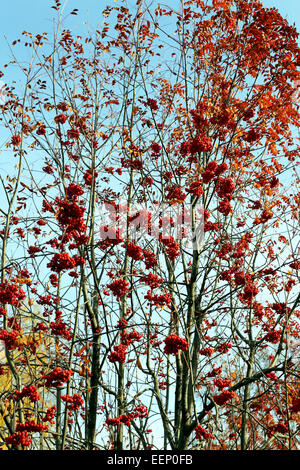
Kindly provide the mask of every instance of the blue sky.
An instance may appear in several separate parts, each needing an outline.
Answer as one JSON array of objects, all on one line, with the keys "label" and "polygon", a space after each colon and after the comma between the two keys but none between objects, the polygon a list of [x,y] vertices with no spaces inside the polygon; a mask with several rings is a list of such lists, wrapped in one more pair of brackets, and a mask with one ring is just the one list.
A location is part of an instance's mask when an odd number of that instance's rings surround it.
[{"label": "blue sky", "polygon": [[[10,43],[24,30],[37,33],[45,31],[50,32],[52,29],[52,22],[51,17],[55,12],[50,8],[54,5],[54,0],[13,0],[9,2],[1,2],[1,9],[0,58],[0,67],[8,60],[8,49],[5,40],[5,35]],[[85,3],[80,0],[67,0],[66,11],[70,12],[72,9],[79,8],[80,16],[70,16],[68,23],[75,30],[81,27],[83,22],[88,21],[93,29],[101,19],[101,12],[108,4],[114,4],[114,0],[85,0]],[[263,0],[263,4],[267,7],[274,7],[278,9],[285,18],[286,16],[290,23],[295,23],[300,33],[300,7],[299,0]],[[64,4],[64,0],[60,1]],[[169,3],[172,4],[174,0]]]},{"label": "blue sky", "polygon": [[[21,36],[22,31],[28,31],[32,33],[37,33],[46,32],[51,33],[53,29],[53,19],[55,18],[56,12],[50,7],[54,5],[54,0],[13,0],[10,2],[1,3],[1,28],[0,39],[1,43],[0,52],[0,67],[7,59],[8,53],[5,36],[9,43]],[[77,16],[69,16],[67,25],[76,31],[88,19],[93,29],[97,24],[97,20],[101,23],[101,11],[108,5],[115,1],[110,2],[106,0],[85,0],[85,3],[80,0],[67,0],[65,10],[68,13],[77,8],[80,14]],[[65,4],[64,0],[60,3]]]},{"label": "blue sky", "polygon": [[285,16],[291,24],[295,23],[298,30],[300,33],[300,5],[299,0],[262,0],[265,7],[271,8],[273,7],[277,8],[284,18]]},{"label": "blue sky", "polygon": [[[5,2],[1,2],[1,11],[0,52],[0,69],[8,61],[9,53],[9,49],[5,39],[6,36],[9,43],[21,36],[22,31],[26,30],[35,33],[40,33],[45,31],[51,33],[53,27],[51,17],[56,13],[50,8],[54,4],[54,0],[13,0]],[[114,0],[73,0],[69,0],[66,7],[66,11],[70,11],[75,8],[79,8],[79,15],[70,17],[67,24],[72,28],[74,32],[81,29],[83,21],[91,24],[91,29],[94,30],[95,26],[102,21],[101,12],[107,5],[114,4]],[[286,17],[291,24],[295,23],[300,34],[300,0],[263,0],[263,4],[267,7],[276,7],[284,17]],[[9,159],[1,159],[0,173],[4,165],[10,165]],[[174,4],[174,0],[160,0],[162,4],[165,3]],[[1,135],[0,142],[0,149],[4,139]],[[152,1],[154,4],[159,2]],[[63,4],[65,0],[61,0]]]},{"label": "blue sky", "polygon": [[[21,34],[24,30],[35,34],[44,32],[48,32],[51,39],[56,13],[51,7],[55,4],[54,0],[12,0],[9,2],[1,2],[1,10],[0,53],[0,70],[3,70],[3,65],[7,63],[11,57],[9,46],[14,40],[22,37]],[[78,0],[60,0],[62,4],[66,4],[64,12],[69,15],[66,22],[66,27],[72,29],[73,33],[85,35],[88,32],[84,23],[89,25],[91,33],[102,23],[103,19],[101,12],[109,5],[126,4],[127,2],[122,0]],[[295,24],[300,34],[300,5],[299,0],[262,0],[266,7],[274,7],[278,9],[283,16],[287,18],[290,24]],[[23,78],[15,69],[7,68],[5,78],[7,83],[14,81],[22,83]],[[16,47],[13,51],[19,60],[22,58],[26,64],[28,57],[24,56],[24,49]],[[79,12],[78,16],[73,16],[69,14],[72,10],[77,8]],[[161,2],[152,0],[153,8]],[[127,0],[129,4],[135,4],[135,0]],[[169,0],[170,5],[177,3],[173,0]],[[168,5],[168,0],[164,2]]]},{"label": "blue sky", "polygon": [[[9,2],[1,2],[1,31],[0,36],[1,40],[0,55],[1,64],[6,55],[5,51],[6,47],[4,40],[4,35],[11,41],[15,39],[24,29],[33,32],[51,31],[52,27],[51,17],[51,13],[56,13],[50,8],[54,4],[54,0],[13,0]],[[100,12],[108,5],[114,3],[114,0],[85,0],[85,3],[80,0],[68,0],[66,8],[66,11],[70,11],[75,8],[79,9],[80,15],[71,17],[74,27],[78,26],[88,19],[92,27],[97,24],[97,19],[100,23],[101,19]],[[299,0],[263,0],[263,4],[267,7],[274,7],[278,9],[284,17],[288,18],[289,22],[295,23],[300,32],[300,5]],[[64,4],[64,0],[60,1]],[[174,0],[169,3],[172,4]]]},{"label": "blue sky", "polygon": [[[34,34],[48,32],[50,39],[53,28],[53,21],[56,16],[56,12],[50,7],[55,4],[54,0],[13,0],[6,2],[1,2],[1,8],[0,12],[2,21],[0,35],[0,70],[2,70],[4,64],[8,62],[11,57],[9,46],[14,40],[20,38],[23,30],[28,31]],[[76,0],[60,0],[62,4],[66,4],[65,11],[67,14],[76,8],[80,11],[78,16],[69,15],[66,23],[66,27],[71,29],[76,34],[85,34],[87,30],[83,23],[89,24],[91,32],[95,30],[97,26],[102,24],[103,19],[101,12],[109,5],[115,5],[119,4],[123,5],[127,2],[122,0]],[[283,16],[287,18],[290,24],[295,24],[300,34],[300,5],[299,0],[263,0],[263,4],[267,7],[274,7],[278,9]],[[6,70],[5,80],[9,83],[12,81],[22,82],[23,78],[15,68],[10,68]],[[24,57],[24,48],[17,48],[12,50],[16,53],[18,59],[22,58],[26,62],[27,57]],[[169,0],[170,5],[177,3],[173,0]],[[134,4],[136,0],[128,0],[128,2]],[[153,0],[152,5],[154,6],[159,3]],[[160,2],[168,4],[168,0],[162,1]]]}]

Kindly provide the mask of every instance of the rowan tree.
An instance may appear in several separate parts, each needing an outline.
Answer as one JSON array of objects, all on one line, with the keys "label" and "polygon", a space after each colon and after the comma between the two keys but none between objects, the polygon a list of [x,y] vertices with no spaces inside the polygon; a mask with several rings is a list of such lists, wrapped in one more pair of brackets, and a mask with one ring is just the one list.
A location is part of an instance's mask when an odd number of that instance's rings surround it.
[{"label": "rowan tree", "polygon": [[[2,363],[0,436],[2,449],[144,449],[202,449],[227,450],[297,449],[300,405],[297,349],[299,345],[299,201],[297,166],[299,159],[299,109],[296,84],[299,79],[300,52],[297,32],[275,8],[265,8],[259,0],[187,0],[166,8],[139,0],[130,6],[121,1],[104,9],[101,24],[94,32],[76,34],[67,26],[71,19],[57,0],[52,7],[57,23],[53,34],[25,32],[11,44],[12,60],[2,68],[6,100],[1,105],[1,114],[9,172],[2,177],[1,239],[2,247],[0,295],[1,311],[0,337],[6,349]],[[11,66],[23,77],[23,89],[5,80]],[[76,9],[70,15],[81,15]]]}]

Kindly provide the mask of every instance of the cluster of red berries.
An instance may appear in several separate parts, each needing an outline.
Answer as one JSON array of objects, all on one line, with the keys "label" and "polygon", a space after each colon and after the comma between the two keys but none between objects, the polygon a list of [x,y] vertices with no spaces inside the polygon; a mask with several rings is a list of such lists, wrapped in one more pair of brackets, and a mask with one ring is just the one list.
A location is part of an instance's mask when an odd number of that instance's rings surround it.
[{"label": "cluster of red berries", "polygon": [[79,138],[80,133],[79,129],[73,128],[72,128],[68,130],[67,133],[68,138],[74,140],[78,140]]},{"label": "cluster of red berries", "polygon": [[157,100],[151,98],[147,98],[146,102],[143,103],[150,108],[150,109],[154,111],[158,110],[158,107]]},{"label": "cluster of red berries", "polygon": [[289,264],[290,267],[295,270],[299,270],[300,268],[300,260],[297,260]]},{"label": "cluster of red berries", "polygon": [[163,281],[164,280],[157,275],[150,272],[147,276],[142,277],[140,280],[141,283],[145,283],[147,285],[152,289],[160,287]]},{"label": "cluster of red berries", "polygon": [[192,162],[196,162],[195,154],[202,152],[210,152],[213,147],[212,140],[202,132],[200,132],[193,138],[189,141],[182,143],[180,147],[180,154],[184,157],[191,156],[187,158],[187,161]]},{"label": "cluster of red berries", "polygon": [[219,225],[218,223],[214,223],[214,222],[209,221],[204,224],[204,232],[213,231],[218,231],[219,229]]},{"label": "cluster of red berries", "polygon": [[180,251],[179,244],[175,241],[173,236],[165,237],[160,233],[159,237],[159,241],[165,246],[166,253],[168,257],[171,261],[175,261],[176,258],[180,255]]},{"label": "cluster of red berries", "polygon": [[5,308],[1,307],[0,308],[0,318],[2,316],[6,316],[7,312],[7,310]]},{"label": "cluster of red berries", "polygon": [[83,189],[79,184],[71,183],[66,189],[66,198],[64,199],[56,198],[55,202],[58,209],[57,219],[59,224],[66,233],[67,237],[67,241],[72,238],[76,238],[80,234],[85,232],[87,227],[84,221],[83,217],[85,210],[78,198],[78,197],[84,193]]},{"label": "cluster of red berries", "polygon": [[232,179],[228,178],[219,178],[216,184],[216,185],[215,189],[218,196],[219,197],[225,199],[231,199],[234,191],[235,190],[235,186]]},{"label": "cluster of red berries", "polygon": [[[191,140],[188,144],[188,148],[189,152],[192,156],[196,154],[197,153],[205,152],[209,152],[213,149],[212,139],[204,134],[205,133],[199,133],[198,135]],[[188,160],[191,161],[195,161],[193,160]]]},{"label": "cluster of red berries", "polygon": [[186,190],[186,191],[194,196],[199,197],[203,194],[203,189],[202,185],[200,181],[195,181],[190,184],[190,185]]},{"label": "cluster of red berries", "polygon": [[36,133],[38,134],[36,135],[45,135],[46,133],[46,128],[44,124],[41,124],[37,129]]},{"label": "cluster of red berries", "polygon": [[171,293],[159,294],[152,294],[151,290],[150,289],[144,297],[145,299],[149,301],[151,305],[158,307],[168,307],[170,306],[172,302],[172,298],[170,294]]},{"label": "cluster of red berries", "polygon": [[269,332],[265,335],[264,340],[273,344],[275,344],[279,342],[281,337],[281,331],[278,331],[274,330]]},{"label": "cluster of red berries", "polygon": [[85,173],[83,177],[86,185],[89,186],[91,186],[93,181],[95,181],[98,175],[98,172],[92,169],[88,169]]},{"label": "cluster of red berries", "polygon": [[216,253],[219,258],[224,260],[228,260],[227,255],[233,251],[233,247],[231,243],[229,242],[225,242],[221,245],[220,249],[216,250]]},{"label": "cluster of red berries", "polygon": [[56,321],[50,323],[51,333],[52,335],[56,336],[60,336],[65,338],[65,339],[69,341],[71,340],[73,336],[71,332],[67,327],[66,323],[60,318],[57,318]]},{"label": "cluster of red berries", "polygon": [[128,347],[136,341],[140,341],[142,338],[142,334],[139,333],[134,329],[128,333],[125,331],[121,331],[120,335],[122,344]]},{"label": "cluster of red berries", "polygon": [[73,258],[69,254],[65,252],[66,253],[55,253],[53,257],[49,263],[47,265],[51,270],[55,272],[60,273],[65,270],[73,269],[75,266],[75,262]]},{"label": "cluster of red berries", "polygon": [[52,304],[53,300],[51,295],[47,295],[45,296],[39,295],[37,302],[38,305],[43,305],[52,306]]},{"label": "cluster of red berries", "polygon": [[269,426],[267,430],[267,435],[269,436],[273,434],[273,433],[288,434],[289,430],[288,425],[282,422],[279,422],[279,423]]},{"label": "cluster of red berries", "polygon": [[269,306],[279,315],[284,315],[290,313],[291,308],[287,307],[286,303],[273,303]]},{"label": "cluster of red berries", "polygon": [[44,424],[38,423],[32,420],[33,421],[28,421],[23,424],[22,423],[18,423],[16,427],[16,431],[21,432],[25,432],[23,431],[30,432],[41,432],[46,431],[49,427],[49,426]]},{"label": "cluster of red berries", "polygon": [[35,386],[31,385],[32,386],[24,386],[21,392],[17,391],[15,392],[14,397],[15,399],[19,400],[25,397],[30,399],[29,400],[32,402],[36,402],[40,400],[40,396],[38,394],[37,390]]},{"label": "cluster of red berries", "polygon": [[34,332],[43,331],[45,332],[48,331],[48,326],[41,322],[38,322],[34,327]]},{"label": "cluster of red berries", "polygon": [[180,337],[175,334],[172,334],[167,337],[164,340],[165,345],[164,349],[164,353],[168,355],[170,354],[177,355],[179,351],[180,350],[185,351],[189,348],[189,344],[185,339]]},{"label": "cluster of red berries", "polygon": [[211,357],[215,350],[214,349],[210,347],[207,347],[199,350],[199,354],[204,356]]},{"label": "cluster of red berries", "polygon": [[14,447],[20,447],[18,446],[28,447],[32,444],[32,439],[30,439],[27,431],[23,431],[21,432],[17,432],[5,438],[5,443]]},{"label": "cluster of red berries", "polygon": [[214,402],[220,406],[224,405],[225,404],[233,398],[234,398],[236,392],[228,390],[224,390],[221,394],[217,395],[213,395]]},{"label": "cluster of red berries", "polygon": [[77,199],[67,200],[62,200],[57,197],[56,201],[58,208],[58,214],[57,219],[60,226],[66,230],[70,237],[78,232],[84,232],[87,228],[84,222],[83,216],[86,209],[78,203]]},{"label": "cluster of red berries", "polygon": [[157,261],[156,256],[154,253],[147,250],[143,250],[144,260],[144,264],[145,262],[146,269],[150,269],[156,266],[157,266]]},{"label": "cluster of red berries", "polygon": [[214,384],[219,390],[223,390],[224,388],[229,387],[233,384],[232,383],[229,379],[223,378],[218,378],[213,380]]},{"label": "cluster of red berries", "polygon": [[[85,259],[78,255],[71,256],[65,251],[64,244],[72,240],[75,242],[68,247],[74,249],[87,242],[88,238],[85,234],[87,227],[83,218],[85,210],[78,197],[85,193],[80,185],[71,182],[66,189],[66,195],[64,199],[56,198],[54,204],[50,204],[43,200],[43,211],[48,211],[55,213],[54,207],[56,206],[57,220],[62,230],[63,234],[57,239],[50,240],[48,243],[54,248],[58,248],[62,251],[59,253],[55,253],[51,260],[47,265],[54,273],[60,273],[66,270],[72,270],[77,267],[85,264]],[[57,287],[58,283],[57,277],[52,276],[51,282],[54,287]]]},{"label": "cluster of red berries", "polygon": [[16,134],[12,136],[11,140],[11,144],[14,146],[19,146],[21,144],[22,140],[21,136]]},{"label": "cluster of red berries", "polygon": [[226,217],[227,216],[231,213],[233,209],[231,204],[228,199],[224,199],[220,201],[218,206],[217,209],[218,211]]},{"label": "cluster of red berries", "polygon": [[105,249],[108,248],[113,245],[114,246],[119,244],[123,242],[123,240],[121,230],[105,225],[104,225],[100,227],[100,234],[101,240],[98,244],[98,245],[101,249]]},{"label": "cluster of red berries", "polygon": [[45,381],[44,385],[48,388],[53,387],[61,387],[64,383],[68,382],[68,381],[73,373],[71,370],[65,370],[61,368],[56,368],[50,373],[43,376],[42,377]]},{"label": "cluster of red berries", "polygon": [[300,398],[294,397],[292,399],[292,404],[290,410],[292,413],[296,413],[300,412]]},{"label": "cluster of red berries", "polygon": [[57,273],[60,273],[66,270],[70,270],[75,268],[76,267],[81,266],[85,264],[85,259],[79,256],[75,255],[72,258],[68,253],[64,252],[65,253],[55,253],[51,260],[47,265],[51,270]]},{"label": "cluster of red berries", "polygon": [[195,438],[199,440],[204,439],[214,439],[214,437],[210,431],[208,431],[200,425],[197,425],[195,428]]},{"label": "cluster of red berries", "polygon": [[50,274],[49,278],[50,282],[53,287],[58,287],[58,278],[56,274],[52,273],[53,274]]},{"label": "cluster of red berries", "polygon": [[50,174],[50,175],[54,173],[54,171],[53,166],[49,163],[51,162],[46,161],[46,164],[42,169],[45,173]]},{"label": "cluster of red berries", "polygon": [[227,353],[232,347],[232,344],[230,343],[225,342],[223,343],[217,347],[216,346],[216,351],[217,351],[223,354],[223,353]]},{"label": "cluster of red berries", "polygon": [[118,279],[109,284],[107,284],[107,286],[112,292],[115,297],[119,300],[127,293],[129,284],[128,282],[122,279]]},{"label": "cluster of red berries", "polygon": [[61,400],[68,404],[67,405],[68,410],[73,411],[80,409],[83,406],[84,402],[83,398],[78,394],[75,394],[71,396],[69,395],[61,396]]},{"label": "cluster of red berries", "polygon": [[56,410],[57,410],[56,406],[54,405],[47,410],[45,415],[42,419],[43,422],[49,422],[50,424],[54,424],[55,421],[54,420],[56,414]]},{"label": "cluster of red berries", "polygon": [[244,140],[248,142],[248,143],[252,143],[256,141],[261,137],[261,133],[253,128],[246,132],[244,136]]},{"label": "cluster of red berries", "polygon": [[152,186],[152,185],[154,182],[153,178],[149,177],[145,177],[143,180],[141,177],[140,182],[141,184],[146,187]]},{"label": "cluster of red berries", "polygon": [[152,152],[151,156],[154,158],[158,158],[161,154],[161,146],[156,142],[152,142],[152,145],[151,143],[150,148]]},{"label": "cluster of red berries", "polygon": [[121,318],[120,321],[119,319],[116,325],[116,328],[120,329],[124,329],[127,325],[128,327],[128,322],[125,318]]},{"label": "cluster of red berries", "polygon": [[126,359],[127,350],[127,346],[123,344],[118,345],[114,346],[114,350],[112,351],[108,357],[109,362],[113,363],[118,362],[120,363],[124,363]]},{"label": "cluster of red berries", "polygon": [[274,372],[270,372],[266,374],[266,377],[268,377],[268,379],[273,380],[275,383],[278,379],[278,378]]},{"label": "cluster of red berries", "polygon": [[208,373],[207,372],[207,376],[208,378],[212,377],[216,377],[216,376],[221,374],[222,372],[222,366],[221,366],[217,368],[214,367],[214,366],[213,364],[213,369]]},{"label": "cluster of red berries", "polygon": [[172,202],[183,203],[184,201],[187,196],[182,190],[181,187],[180,187],[175,184],[166,187],[166,192],[165,197],[167,201]]},{"label": "cluster of red berries", "polygon": [[55,123],[60,124],[64,124],[67,120],[67,116],[64,114],[60,114],[56,116],[55,117],[54,119]]},{"label": "cluster of red berries", "polygon": [[132,421],[135,419],[140,418],[144,418],[148,416],[148,410],[146,406],[142,405],[135,407],[133,411],[115,418],[107,418],[106,420],[106,424],[110,426],[119,426],[122,424],[126,424],[124,425],[130,426]]},{"label": "cluster of red berries", "polygon": [[14,283],[10,283],[7,281],[3,281],[5,282],[0,283],[0,303],[18,306],[20,305],[22,300],[24,300],[26,296],[25,292],[21,289],[20,289],[18,285]]},{"label": "cluster of red berries", "polygon": [[248,305],[251,305],[258,294],[259,292],[258,288],[249,280],[249,283],[245,285],[243,292],[239,297],[240,300],[244,303]]},{"label": "cluster of red berries", "polygon": [[24,239],[25,237],[25,233],[24,229],[19,228],[18,227],[14,233],[17,233],[19,237]]},{"label": "cluster of red berries", "polygon": [[228,165],[225,163],[219,164],[215,161],[210,161],[212,162],[209,162],[205,169],[205,171],[201,174],[202,180],[204,184],[207,184],[213,179],[220,176],[222,174],[228,169]]},{"label": "cluster of red berries", "polygon": [[272,211],[268,209],[264,209],[259,217],[256,217],[253,223],[253,225],[263,224],[267,222],[268,220],[272,219],[273,215],[273,213]]},{"label": "cluster of red berries", "polygon": [[16,331],[8,331],[4,329],[0,329],[0,341],[1,339],[4,343],[7,350],[11,350],[15,349],[17,345],[17,341],[19,336],[19,333]]},{"label": "cluster of red berries", "polygon": [[123,168],[128,168],[139,171],[142,170],[144,163],[141,159],[138,158],[130,159],[121,158],[121,163]]},{"label": "cluster of red berries", "polygon": [[137,245],[132,242],[129,242],[127,246],[127,254],[133,259],[137,261],[143,259],[144,255],[143,256],[143,251],[141,247]]}]

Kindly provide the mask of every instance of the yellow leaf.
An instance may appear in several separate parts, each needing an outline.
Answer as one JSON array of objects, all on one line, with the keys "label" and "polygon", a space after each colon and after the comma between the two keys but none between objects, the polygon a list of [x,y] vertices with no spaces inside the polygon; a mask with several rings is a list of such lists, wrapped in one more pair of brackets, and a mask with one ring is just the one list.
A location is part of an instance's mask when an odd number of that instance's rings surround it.
[{"label": "yellow leaf", "polygon": [[6,405],[3,413],[1,417],[2,418],[4,418],[6,416],[8,407],[9,406],[9,402],[6,402]]},{"label": "yellow leaf", "polygon": [[84,350],[86,350],[87,346],[86,345],[82,346],[82,347],[79,352],[78,354],[81,355]]}]

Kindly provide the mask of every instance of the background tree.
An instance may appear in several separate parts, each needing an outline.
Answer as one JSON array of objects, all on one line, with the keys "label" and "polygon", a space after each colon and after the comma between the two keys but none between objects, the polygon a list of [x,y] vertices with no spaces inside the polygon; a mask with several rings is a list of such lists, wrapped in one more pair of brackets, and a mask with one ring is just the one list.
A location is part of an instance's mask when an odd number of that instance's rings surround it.
[{"label": "background tree", "polygon": [[[12,45],[29,49],[27,66],[12,47],[12,66],[18,67],[24,78],[24,91],[7,84],[6,101],[1,108],[12,169],[3,181],[2,255],[0,295],[2,322],[0,337],[6,348],[6,362],[2,367],[1,436],[3,448],[66,449],[295,449],[298,445],[299,395],[297,349],[299,343],[298,242],[299,197],[297,172],[299,116],[294,84],[299,80],[298,32],[274,9],[267,9],[257,0],[181,1],[174,9],[137,1],[135,5],[106,7],[102,24],[93,35],[74,35],[63,18],[59,0],[52,7],[58,15],[54,34],[24,32]],[[173,210],[171,219],[166,208]]]}]

